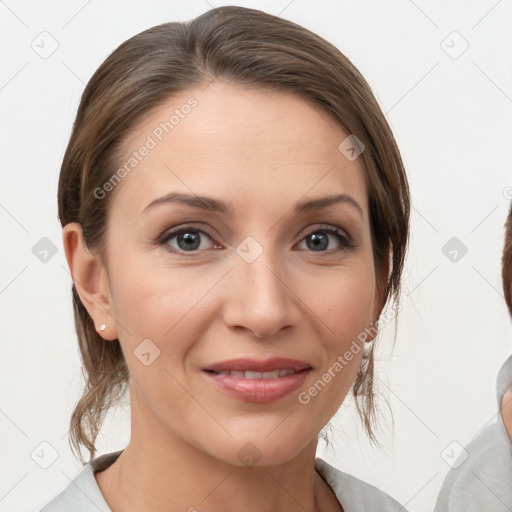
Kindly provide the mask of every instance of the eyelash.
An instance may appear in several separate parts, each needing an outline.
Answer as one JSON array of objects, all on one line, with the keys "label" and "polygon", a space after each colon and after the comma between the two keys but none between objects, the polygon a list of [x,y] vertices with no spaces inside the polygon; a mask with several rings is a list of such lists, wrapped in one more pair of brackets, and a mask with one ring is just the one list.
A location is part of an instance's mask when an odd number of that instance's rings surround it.
[{"label": "eyelash", "polygon": [[[198,256],[205,250],[187,251],[181,251],[171,247],[167,244],[170,240],[181,233],[189,231],[197,232],[207,235],[215,243],[213,234],[208,229],[200,229],[192,225],[188,226],[186,225],[174,230],[165,232],[158,238],[157,243],[158,246],[165,246],[165,249],[172,253],[181,255]],[[322,251],[308,251],[311,252],[321,254],[331,254],[346,251],[355,247],[353,240],[342,230],[328,225],[321,225],[307,234],[301,239],[301,242],[313,234],[320,231],[328,234],[335,235],[344,247],[340,249],[334,249]]]}]

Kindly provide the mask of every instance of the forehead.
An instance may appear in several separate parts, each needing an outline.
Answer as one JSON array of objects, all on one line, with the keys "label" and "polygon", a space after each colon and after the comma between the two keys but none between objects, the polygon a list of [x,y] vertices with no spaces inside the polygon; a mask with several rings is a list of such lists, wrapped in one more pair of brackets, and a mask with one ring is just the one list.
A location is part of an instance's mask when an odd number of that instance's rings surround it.
[{"label": "forehead", "polygon": [[225,198],[235,209],[253,202],[270,201],[296,201],[310,194],[314,196],[327,193],[347,193],[355,197],[363,209],[367,209],[366,189],[361,159],[351,161],[338,148],[349,134],[324,111],[297,95],[285,92],[250,88],[218,82],[214,82],[206,86],[185,91],[175,95],[149,113],[138,123],[124,142],[123,156],[118,164],[128,171],[117,187],[113,201],[114,206],[128,206],[134,213],[141,210],[157,196],[174,191]]}]

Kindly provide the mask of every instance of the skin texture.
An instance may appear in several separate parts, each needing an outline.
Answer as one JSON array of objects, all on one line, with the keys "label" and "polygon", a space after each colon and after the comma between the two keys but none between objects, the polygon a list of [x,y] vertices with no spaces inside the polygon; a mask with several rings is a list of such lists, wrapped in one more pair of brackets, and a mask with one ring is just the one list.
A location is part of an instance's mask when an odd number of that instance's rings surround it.
[{"label": "skin texture", "polygon": [[[362,359],[361,349],[306,406],[297,400],[298,393],[311,387],[377,316],[386,275],[376,278],[371,244],[367,190],[359,160],[349,161],[337,148],[348,135],[327,115],[295,95],[244,88],[216,81],[205,87],[178,94],[143,119],[124,144],[128,158],[173,111],[193,96],[199,104],[112,190],[105,261],[85,250],[79,224],[66,225],[63,235],[67,258],[76,287],[97,328],[106,322],[106,331],[98,331],[105,340],[119,339],[130,371],[131,441],[114,465],[95,476],[112,511],[155,512],[173,510],[230,511],[314,511],[314,495],[320,510],[341,510],[329,486],[313,471],[318,434],[341,405],[355,378]],[[270,404],[249,403],[224,394],[211,385],[202,369],[210,364],[238,357],[265,359],[279,356],[306,360],[313,368],[300,390]],[[167,203],[144,210],[150,202],[170,192],[206,195],[232,204],[233,216]],[[359,204],[361,211],[347,202],[334,204],[322,210],[291,214],[296,202],[336,194],[348,194]],[[193,232],[201,240],[198,250],[190,251],[176,236],[161,246],[156,241],[167,229],[192,225],[191,229],[209,230],[212,235]],[[311,239],[326,224],[349,235],[354,247],[348,247],[333,234],[325,234],[329,243],[317,250]],[[145,338],[159,348],[161,354],[147,367],[133,353]],[[263,250],[256,260],[249,264],[235,250],[250,235]],[[238,454],[250,442],[259,458],[254,466],[247,468]]]},{"label": "skin texture", "polygon": [[502,407],[501,411],[503,420],[510,440],[512,441],[512,390],[509,389],[504,395],[502,401]]}]

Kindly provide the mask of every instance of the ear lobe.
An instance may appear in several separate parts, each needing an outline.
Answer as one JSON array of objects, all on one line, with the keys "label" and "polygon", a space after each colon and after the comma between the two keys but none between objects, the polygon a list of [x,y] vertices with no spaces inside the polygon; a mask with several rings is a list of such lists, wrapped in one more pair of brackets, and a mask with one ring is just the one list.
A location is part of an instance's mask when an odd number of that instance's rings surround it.
[{"label": "ear lobe", "polygon": [[[75,287],[82,302],[92,319],[99,335],[105,339],[112,340],[118,338],[116,322],[113,317],[113,308],[110,294],[107,271],[100,257],[89,250],[85,243],[82,228],[79,223],[74,222],[66,225],[63,229],[63,242],[66,258]],[[106,324],[105,330],[100,330],[101,324]]]}]

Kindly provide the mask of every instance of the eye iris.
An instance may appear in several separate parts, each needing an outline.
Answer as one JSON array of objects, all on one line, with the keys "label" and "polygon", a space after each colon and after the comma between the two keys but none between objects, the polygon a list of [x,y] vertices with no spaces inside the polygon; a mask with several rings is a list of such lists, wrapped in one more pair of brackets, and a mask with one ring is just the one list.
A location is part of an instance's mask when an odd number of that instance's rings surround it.
[{"label": "eye iris", "polygon": [[[181,234],[177,235],[177,240],[178,244],[182,250],[197,250],[200,244],[199,233],[195,232],[188,231]],[[180,242],[184,242],[182,241],[186,242],[183,247]]]},{"label": "eye iris", "polygon": [[[309,236],[309,241],[311,241],[314,243],[310,244],[308,243],[309,248],[315,250],[319,248],[321,249],[325,249],[328,245],[328,238],[325,234],[321,232],[317,232],[317,233],[314,233]],[[316,234],[320,233],[320,235]]]}]

